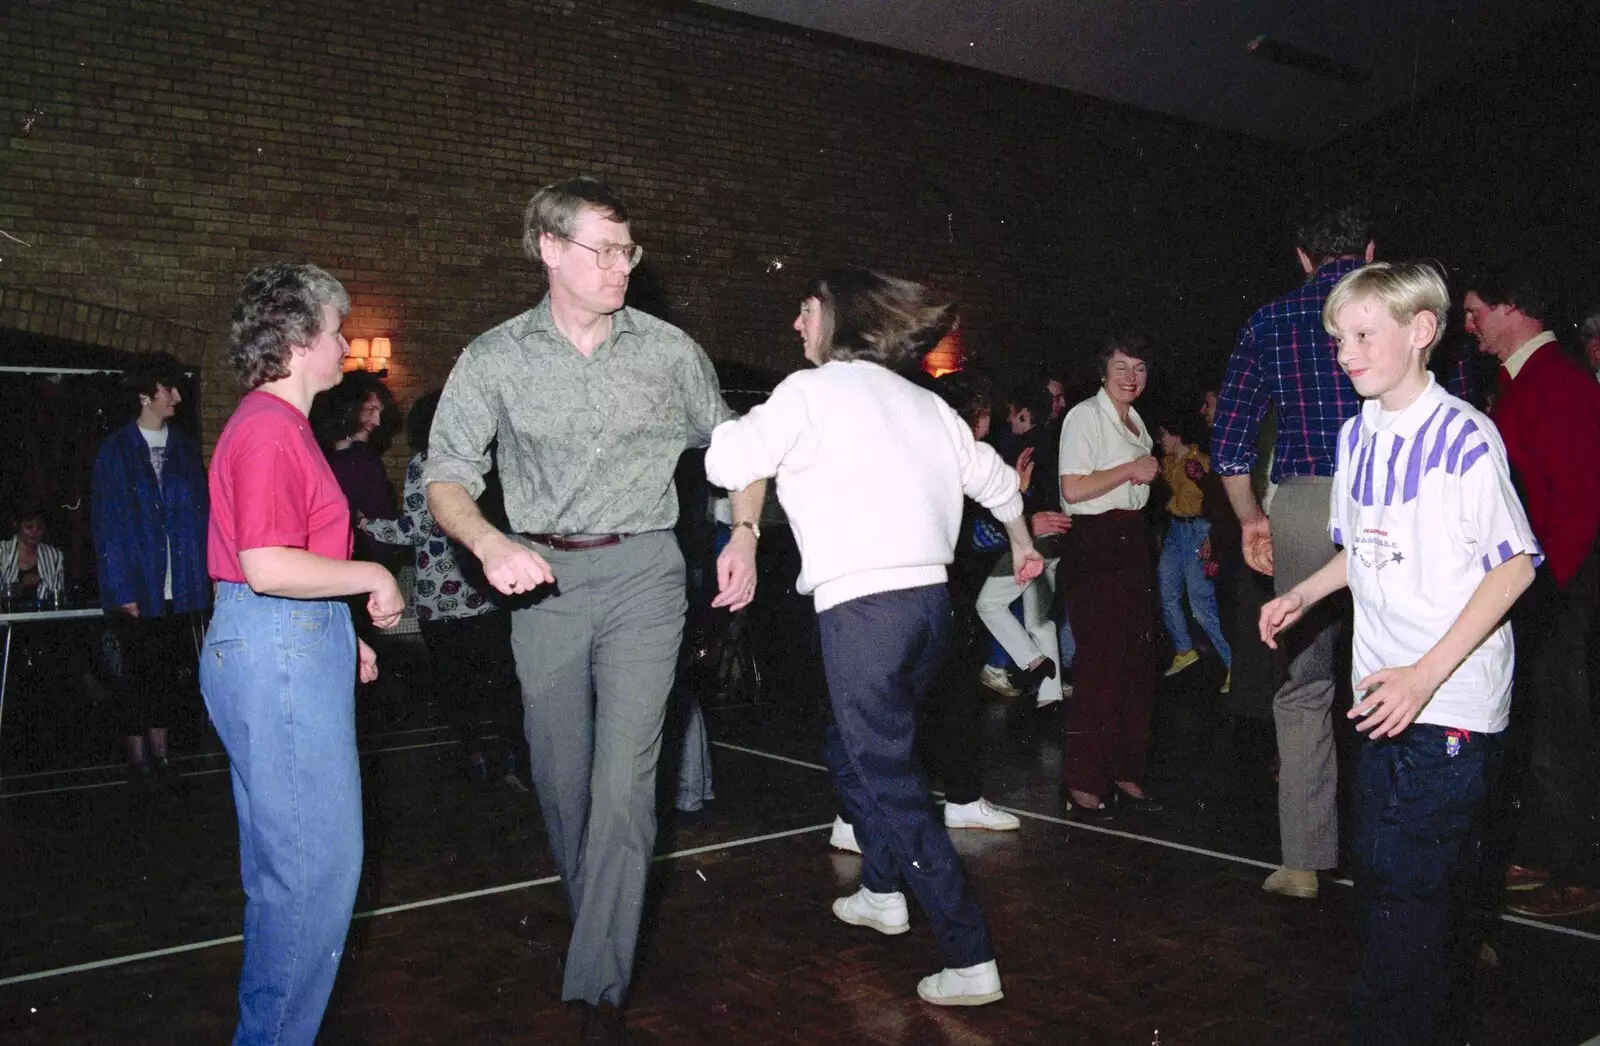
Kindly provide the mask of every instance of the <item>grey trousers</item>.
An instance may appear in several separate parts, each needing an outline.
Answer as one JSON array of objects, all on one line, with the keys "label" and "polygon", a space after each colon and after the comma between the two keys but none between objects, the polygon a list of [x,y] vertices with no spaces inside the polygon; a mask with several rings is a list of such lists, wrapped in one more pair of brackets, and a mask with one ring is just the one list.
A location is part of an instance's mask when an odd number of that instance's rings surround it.
[{"label": "grey trousers", "polygon": [[669,694],[673,685],[686,612],[684,562],[672,533],[653,531],[602,549],[566,552],[535,545],[555,573],[557,591],[513,613],[512,644],[522,690],[530,763],[554,859],[560,869],[573,923],[565,967],[563,999],[624,1004],[630,983],[656,833],[656,776]]},{"label": "grey trousers", "polygon": [[[1333,598],[1318,605],[1300,622],[1279,637],[1288,657],[1288,676],[1274,696],[1273,707],[1280,763],[1278,805],[1283,865],[1294,869],[1317,870],[1336,867],[1338,854],[1337,797],[1337,765],[1331,716],[1335,697],[1335,649],[1345,601]],[[1276,592],[1281,595],[1325,565],[1336,551],[1327,533],[1332,479],[1320,477],[1286,477],[1274,496],[1271,516]]]}]

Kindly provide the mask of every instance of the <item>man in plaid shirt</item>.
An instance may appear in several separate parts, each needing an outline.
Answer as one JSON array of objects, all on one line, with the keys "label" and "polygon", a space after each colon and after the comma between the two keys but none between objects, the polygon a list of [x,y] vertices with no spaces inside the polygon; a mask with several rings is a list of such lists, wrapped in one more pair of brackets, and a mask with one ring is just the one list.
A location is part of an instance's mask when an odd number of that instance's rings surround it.
[{"label": "man in plaid shirt", "polygon": [[[1320,319],[1326,297],[1342,276],[1374,258],[1370,224],[1361,208],[1345,207],[1300,228],[1295,253],[1308,279],[1303,285],[1259,309],[1240,332],[1219,397],[1212,439],[1213,462],[1241,524],[1244,558],[1252,569],[1272,576],[1279,595],[1308,577],[1334,554],[1326,528],[1338,434],[1343,423],[1358,412],[1362,401],[1336,362],[1335,346]],[[1309,614],[1289,648],[1289,676],[1273,698],[1279,753],[1279,814],[1283,864],[1263,884],[1268,892],[1313,899],[1318,891],[1317,871],[1337,864],[1336,761],[1330,715],[1335,693],[1334,656],[1340,611],[1323,603]],[[1259,428],[1271,404],[1277,407],[1277,426],[1271,480],[1278,485],[1270,519],[1254,496],[1250,480]]]}]

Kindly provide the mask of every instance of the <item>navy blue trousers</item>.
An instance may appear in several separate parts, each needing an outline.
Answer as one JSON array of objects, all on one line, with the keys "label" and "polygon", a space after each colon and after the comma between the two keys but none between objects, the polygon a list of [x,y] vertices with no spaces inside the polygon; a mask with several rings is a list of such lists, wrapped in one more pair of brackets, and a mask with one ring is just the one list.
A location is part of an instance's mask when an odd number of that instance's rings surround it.
[{"label": "navy blue trousers", "polygon": [[913,755],[918,710],[938,674],[951,633],[952,612],[947,587],[940,585],[880,593],[846,601],[819,614],[820,639],[834,718],[826,733],[825,750],[839,796],[863,852],[862,883],[867,889],[881,893],[897,891],[904,883],[926,912],[947,966],[960,969],[994,959],[988,928]]},{"label": "navy blue trousers", "polygon": [[1467,1016],[1459,990],[1467,973],[1468,916],[1481,855],[1488,778],[1498,761],[1502,735],[1462,731],[1429,724],[1413,724],[1398,737],[1363,742],[1356,769],[1353,798],[1355,879],[1362,964],[1354,996],[1351,1042],[1356,1046],[1457,1046],[1466,1041]]}]

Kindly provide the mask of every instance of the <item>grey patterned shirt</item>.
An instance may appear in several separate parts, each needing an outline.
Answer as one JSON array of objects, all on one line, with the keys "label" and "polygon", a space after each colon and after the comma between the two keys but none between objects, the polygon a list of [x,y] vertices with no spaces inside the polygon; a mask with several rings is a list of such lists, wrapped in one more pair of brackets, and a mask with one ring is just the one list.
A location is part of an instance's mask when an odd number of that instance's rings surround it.
[{"label": "grey patterned shirt", "polygon": [[683,450],[708,444],[714,426],[735,416],[723,399],[710,361],[699,345],[678,328],[626,306],[612,315],[612,334],[586,359],[554,324],[548,296],[538,306],[481,335],[466,347],[449,376],[433,423],[423,483],[458,482],[476,499],[491,461],[486,448],[497,437],[506,512],[514,532],[583,534],[636,533],[673,528],[679,513],[672,475]]}]

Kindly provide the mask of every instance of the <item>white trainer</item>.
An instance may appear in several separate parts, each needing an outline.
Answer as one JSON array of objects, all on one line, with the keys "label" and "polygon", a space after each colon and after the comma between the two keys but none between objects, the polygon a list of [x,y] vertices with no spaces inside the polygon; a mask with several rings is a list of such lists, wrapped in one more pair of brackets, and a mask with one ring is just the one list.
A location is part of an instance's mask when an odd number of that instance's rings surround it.
[{"label": "white trainer", "polygon": [[832,906],[833,913],[842,921],[851,925],[868,927],[886,935],[899,935],[909,931],[909,916],[905,897],[901,892],[875,893],[863,887],[850,896],[836,899]]},{"label": "white trainer", "polygon": [[926,1002],[944,1006],[977,1006],[999,1001],[1003,996],[996,961],[991,961],[964,968],[947,968],[936,974],[923,978],[918,985],[918,994]]},{"label": "white trainer", "polygon": [[1011,683],[1009,676],[1005,669],[986,665],[981,671],[979,680],[982,685],[1002,696],[1009,697],[1017,697],[1022,692]]},{"label": "white trainer", "polygon": [[829,846],[835,849],[857,854],[862,852],[856,839],[854,830],[852,825],[844,821],[841,817],[835,816],[829,841]]},{"label": "white trainer", "polygon": [[974,802],[965,804],[946,803],[944,807],[944,822],[946,827],[952,829],[983,829],[993,831],[1014,831],[1020,828],[1020,820],[1015,815],[995,807],[982,797]]}]

